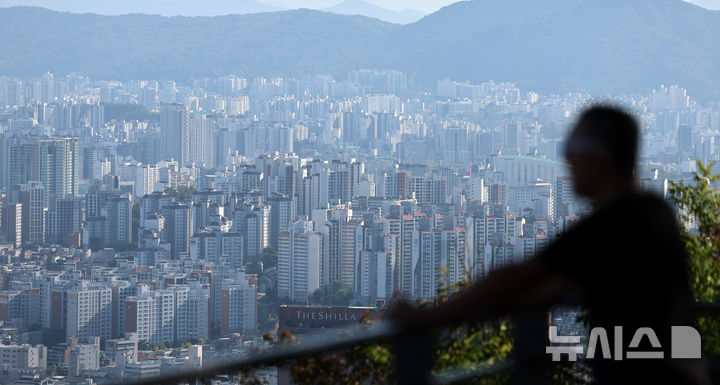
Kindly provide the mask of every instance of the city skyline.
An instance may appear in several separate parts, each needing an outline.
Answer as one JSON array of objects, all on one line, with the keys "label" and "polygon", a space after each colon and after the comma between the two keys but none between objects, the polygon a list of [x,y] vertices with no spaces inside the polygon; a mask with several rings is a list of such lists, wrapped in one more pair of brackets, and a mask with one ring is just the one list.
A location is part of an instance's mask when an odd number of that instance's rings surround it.
[{"label": "city skyline", "polygon": [[[343,354],[336,349],[288,364],[275,362],[238,374],[229,370],[186,382],[300,384],[298,373],[312,381],[366,383],[434,376],[433,383],[469,357],[492,359],[492,369],[511,358],[514,372],[525,374],[522,355],[511,356],[525,334],[513,314],[475,327],[451,308],[460,304],[460,311],[529,310],[522,296],[530,292],[563,304],[569,289],[585,291],[588,308],[556,307],[538,319],[537,342],[559,334],[580,340],[598,308],[621,321],[630,313],[652,320],[673,306],[684,312],[685,288],[696,300],[717,301],[720,279],[714,220],[720,210],[720,177],[706,167],[720,161],[720,44],[720,13],[680,1],[479,0],[453,3],[447,0],[373,2],[327,0],[95,1],[56,1],[56,7],[102,7],[110,13],[129,9],[220,14],[231,7],[249,14],[211,17],[107,16],[22,7],[2,8],[16,0],[0,0],[0,263],[0,384],[28,385],[126,384],[214,368],[274,351],[278,345],[303,348],[306,341],[338,340],[405,316],[420,327],[434,306],[450,308],[437,314],[443,326],[462,319],[426,352],[416,334],[411,342],[418,355],[402,357],[406,334],[363,342]],[[440,356],[426,372],[419,354]],[[692,263],[687,287],[683,268],[686,255]],[[583,362],[577,379],[594,379]],[[301,6],[335,11],[275,10]],[[608,275],[619,285],[604,295]],[[404,357],[410,363],[410,377],[401,370]],[[658,267],[671,258],[679,260],[666,270]],[[616,353],[623,347],[614,327]],[[50,4],[45,0],[27,0],[24,4]],[[674,296],[671,302],[646,300]]]},{"label": "city skyline", "polygon": [[[12,362],[15,368],[0,375],[2,382],[15,380],[24,371],[82,377],[104,370],[111,381],[172,373],[179,365],[197,368],[266,346],[260,335],[291,329],[309,335],[358,322],[351,307],[380,308],[400,289],[410,299],[434,301],[446,285],[485,278],[494,271],[531,260],[559,236],[593,213],[591,203],[575,194],[562,153],[564,139],[577,114],[597,99],[587,94],[540,93],[508,82],[439,80],[431,89],[409,85],[407,73],[396,70],[356,69],[337,80],[327,75],[295,77],[247,77],[230,75],[187,82],[136,80],[124,82],[95,79],[79,74],[26,78],[0,77],[0,274],[5,285],[0,292],[0,323],[26,333],[44,329],[60,336],[23,340],[8,336],[0,347],[0,362]],[[641,188],[667,198],[669,181],[692,178],[698,158],[706,162],[720,160],[720,106],[697,101],[680,85],[662,85],[635,96],[612,96],[612,102],[630,109],[644,132],[636,174]],[[242,347],[227,347],[227,340],[242,339]],[[564,328],[576,328],[573,317],[561,322]],[[263,374],[281,383],[279,372]],[[203,348],[217,353],[204,356]]]}]

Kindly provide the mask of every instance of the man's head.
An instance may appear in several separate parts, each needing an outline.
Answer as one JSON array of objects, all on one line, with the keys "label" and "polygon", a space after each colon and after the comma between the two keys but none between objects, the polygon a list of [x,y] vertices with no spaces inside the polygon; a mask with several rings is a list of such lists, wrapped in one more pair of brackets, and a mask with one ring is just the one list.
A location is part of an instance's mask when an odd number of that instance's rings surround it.
[{"label": "man's head", "polygon": [[632,181],[637,153],[639,131],[637,123],[632,116],[618,108],[602,106],[594,106],[583,112],[574,127],[566,143],[565,153],[571,169],[576,192],[589,198],[597,198],[601,192],[614,187],[617,183]]}]

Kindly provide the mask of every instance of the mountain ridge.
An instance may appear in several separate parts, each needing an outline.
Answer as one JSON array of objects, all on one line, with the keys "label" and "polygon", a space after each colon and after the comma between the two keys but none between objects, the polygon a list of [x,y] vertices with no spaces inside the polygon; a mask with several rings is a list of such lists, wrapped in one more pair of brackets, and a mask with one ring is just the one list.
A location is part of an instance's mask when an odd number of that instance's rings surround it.
[{"label": "mountain ridge", "polygon": [[376,18],[385,21],[400,24],[408,24],[417,21],[426,15],[424,12],[412,9],[407,9],[400,11],[395,11],[380,7],[362,0],[346,0],[331,7],[322,9],[323,11],[347,15],[358,15]]},{"label": "mountain ridge", "polygon": [[34,76],[49,70],[57,73],[84,72],[96,78],[115,79],[148,78],[181,80],[234,73],[252,76],[293,75],[327,73],[343,79],[346,71],[359,68],[391,68],[406,71],[413,82],[430,88],[437,79],[514,81],[521,86],[544,92],[589,92],[597,95],[646,92],[662,83],[679,84],[701,99],[720,100],[720,50],[716,37],[720,35],[720,12],[707,10],[679,0],[656,0],[649,2],[638,0],[548,0],[539,5],[529,0],[475,0],[453,4],[410,24],[403,26],[361,16],[348,16],[312,10],[295,10],[247,15],[190,18],[140,15],[108,16],[61,13],[37,8],[17,7],[0,9],[0,70],[0,75]]}]

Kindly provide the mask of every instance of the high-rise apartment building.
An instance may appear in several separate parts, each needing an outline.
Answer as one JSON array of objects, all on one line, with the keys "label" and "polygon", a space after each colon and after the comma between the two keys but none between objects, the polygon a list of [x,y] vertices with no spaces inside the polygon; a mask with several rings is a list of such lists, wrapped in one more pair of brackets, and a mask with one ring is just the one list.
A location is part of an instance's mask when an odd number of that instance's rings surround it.
[{"label": "high-rise apartment building", "polygon": [[23,224],[22,215],[22,204],[17,203],[15,204],[5,204],[0,210],[2,209],[0,226],[1,234],[5,242],[13,243],[14,247],[19,247],[22,243],[22,228]]},{"label": "high-rise apartment building", "polygon": [[0,162],[1,172],[0,184],[7,187],[17,184],[24,184],[30,181],[38,181],[45,187],[46,195],[45,199],[56,198],[72,197],[77,195],[80,169],[80,151],[78,138],[42,138],[27,136],[15,136],[3,139],[3,149],[0,153],[3,157]]},{"label": "high-rise apartment building", "polygon": [[278,234],[288,229],[292,220],[295,218],[295,209],[294,200],[290,197],[277,194],[267,199],[270,210],[270,224],[268,237],[270,246],[277,249],[278,241]]},{"label": "high-rise apartment building", "polygon": [[22,238],[24,243],[40,244],[45,241],[46,214],[45,197],[46,190],[40,182],[33,181],[14,187],[18,189],[17,195],[18,201],[22,206]]},{"label": "high-rise apartment building", "polygon": [[264,248],[269,246],[270,208],[267,206],[251,206],[243,205],[234,212],[233,217],[233,231],[240,233],[245,235],[244,251],[244,255],[249,258],[254,258],[260,256]]},{"label": "high-rise apartment building", "polygon": [[207,338],[207,317],[208,311],[207,292],[192,289],[185,285],[174,285],[166,289],[146,292],[127,298],[124,305],[125,333],[137,333],[139,341],[147,341],[152,344],[163,343],[171,343],[178,340],[186,340],[200,338]]},{"label": "high-rise apartment building", "polygon": [[133,239],[132,228],[132,201],[126,196],[109,198],[105,205],[106,229],[105,244],[131,243]]},{"label": "high-rise apartment building", "polygon": [[312,222],[296,221],[291,224],[289,229],[279,234],[278,253],[278,297],[283,298],[288,298],[295,301],[305,301],[311,293],[320,287],[320,261],[322,257],[322,235],[313,231]]},{"label": "high-rise apartment building", "polygon": [[435,228],[430,231],[420,231],[416,230],[413,234],[413,271],[413,297],[430,299],[435,298],[441,287],[448,287],[457,283],[462,280],[465,267],[465,254],[466,250],[465,239],[465,231],[460,228],[453,230],[443,230]]},{"label": "high-rise apartment building", "polygon": [[202,338],[207,341],[209,339],[210,317],[209,313],[210,297],[210,289],[208,284],[191,285],[189,291],[187,304],[188,320],[188,339],[195,339]]},{"label": "high-rise apartment building", "polygon": [[[137,333],[139,341],[147,341],[152,344],[171,342],[175,340],[176,327],[175,323],[177,315],[175,312],[175,293],[171,290],[157,290],[132,296],[127,298],[125,304],[125,332]],[[185,318],[182,322],[186,325],[187,319]],[[181,332],[185,327],[181,326],[180,328]]]},{"label": "high-rise apartment building", "polygon": [[51,206],[47,213],[46,234],[46,241],[54,243],[75,245],[79,245],[79,236],[84,219],[83,210],[83,201],[79,198],[63,198],[51,202]]},{"label": "high-rise apartment building", "polygon": [[161,150],[161,155],[167,159],[172,158],[179,161],[183,165],[190,160],[190,124],[189,113],[184,105],[176,103],[161,103],[160,112]]},{"label": "high-rise apartment building", "polygon": [[189,134],[190,138],[188,160],[204,167],[211,168],[215,168],[215,148],[214,139],[215,141],[214,128],[215,122],[213,117],[205,114],[196,112],[190,114],[189,123]]},{"label": "high-rise apartment building", "polygon": [[255,330],[257,324],[256,303],[256,297],[257,293],[256,288],[248,283],[243,274],[238,280],[226,280],[222,282],[221,290],[222,300],[221,333],[225,334],[233,332],[245,332]]},{"label": "high-rise apartment building", "polygon": [[190,206],[179,204],[172,204],[163,207],[162,212],[165,219],[164,227],[162,232],[163,236],[162,238],[170,244],[171,248],[170,254],[172,258],[178,258],[181,254],[190,252],[190,239],[194,232],[193,210]]},{"label": "high-rise apartment building", "polygon": [[[110,288],[101,284],[94,284],[90,285],[84,284],[77,287],[66,290],[64,307],[66,338],[73,338],[86,339],[90,337],[99,337],[103,339],[107,339],[111,338],[112,328],[112,292]],[[55,309],[55,311],[60,311],[60,309]]]}]

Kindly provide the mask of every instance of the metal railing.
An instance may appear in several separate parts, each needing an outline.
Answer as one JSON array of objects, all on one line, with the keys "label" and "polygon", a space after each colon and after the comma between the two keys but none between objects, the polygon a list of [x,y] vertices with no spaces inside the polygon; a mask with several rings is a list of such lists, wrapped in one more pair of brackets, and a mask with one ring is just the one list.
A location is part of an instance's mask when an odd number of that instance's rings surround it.
[{"label": "metal railing", "polygon": [[[315,355],[344,351],[363,344],[387,342],[392,345],[395,356],[394,379],[398,385],[429,385],[450,384],[475,378],[490,376],[522,366],[522,370],[512,370],[514,383],[545,383],[547,370],[551,363],[545,356],[544,349],[547,333],[547,319],[543,313],[531,312],[515,319],[515,341],[511,358],[477,363],[471,367],[458,367],[430,372],[432,364],[430,342],[426,331],[406,328],[397,323],[385,322],[376,325],[366,330],[352,333],[340,339],[331,337],[295,344],[280,343],[267,350],[255,352],[247,358],[206,366],[201,369],[182,371],[173,374],[126,382],[125,384],[140,385],[201,384],[205,380],[220,376],[235,376],[239,373],[250,368],[266,367],[285,364],[289,361]],[[695,303],[692,308],[696,314],[720,316],[720,303]],[[711,372],[715,368],[720,369],[720,361],[708,361]]]},{"label": "metal railing", "polygon": [[471,367],[459,367],[441,370],[434,373],[430,373],[431,361],[430,341],[425,331],[409,329],[397,323],[383,322],[361,331],[347,328],[348,336],[340,337],[326,337],[296,344],[281,342],[266,350],[252,353],[246,358],[205,366],[201,369],[179,371],[175,373],[137,380],[128,379],[123,384],[140,385],[166,385],[183,383],[200,384],[205,380],[220,376],[235,376],[239,373],[250,368],[266,367],[285,364],[290,361],[319,354],[325,354],[344,351],[363,344],[382,343],[390,343],[395,357],[394,379],[398,385],[429,385],[453,383],[467,379],[491,375],[510,368],[510,360],[493,360],[483,363],[477,363]]}]

